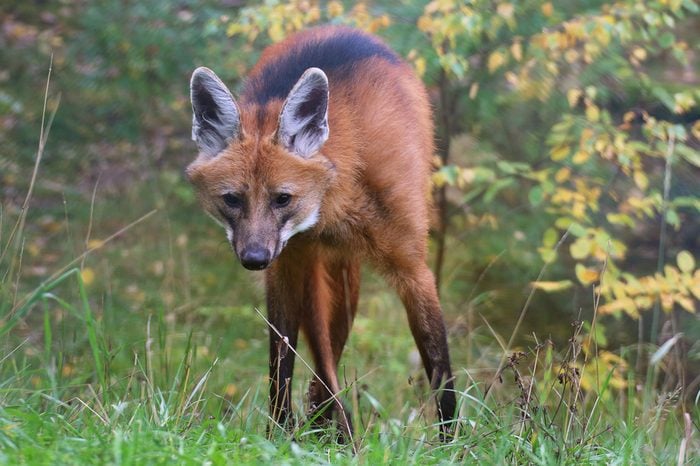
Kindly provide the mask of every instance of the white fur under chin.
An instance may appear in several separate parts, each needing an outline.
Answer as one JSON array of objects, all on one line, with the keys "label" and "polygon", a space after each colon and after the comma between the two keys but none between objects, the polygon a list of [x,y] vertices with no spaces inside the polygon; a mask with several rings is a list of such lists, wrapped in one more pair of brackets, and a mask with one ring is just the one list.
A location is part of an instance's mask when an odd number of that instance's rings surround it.
[{"label": "white fur under chin", "polygon": [[280,239],[282,243],[286,243],[290,238],[296,234],[307,230],[314,226],[318,222],[320,210],[321,207],[317,208],[299,224],[291,228],[286,228],[282,230]]}]

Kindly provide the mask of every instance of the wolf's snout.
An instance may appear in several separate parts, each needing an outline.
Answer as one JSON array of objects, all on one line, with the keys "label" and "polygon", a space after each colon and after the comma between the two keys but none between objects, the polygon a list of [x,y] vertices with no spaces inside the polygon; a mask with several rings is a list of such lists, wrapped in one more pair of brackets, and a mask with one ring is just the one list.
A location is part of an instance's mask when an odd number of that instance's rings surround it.
[{"label": "wolf's snout", "polygon": [[247,247],[241,252],[240,259],[242,264],[246,269],[253,270],[261,270],[267,267],[271,260],[271,253],[265,248],[254,244],[253,246]]}]

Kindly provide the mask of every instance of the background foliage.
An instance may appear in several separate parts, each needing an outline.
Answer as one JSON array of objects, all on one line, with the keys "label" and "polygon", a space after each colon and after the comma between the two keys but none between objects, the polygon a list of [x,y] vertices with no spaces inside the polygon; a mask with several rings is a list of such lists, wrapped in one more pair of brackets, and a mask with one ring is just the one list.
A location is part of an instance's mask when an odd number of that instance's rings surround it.
[{"label": "background foliage", "polygon": [[[436,155],[434,257],[456,366],[467,370],[464,380],[490,381],[505,370],[514,372],[516,393],[529,393],[517,368],[521,350],[531,358],[533,378],[548,366],[539,384],[546,387],[552,377],[575,388],[569,405],[605,398],[624,406],[641,393],[639,412],[627,405],[623,419],[676,413],[683,433],[685,412],[698,427],[700,258],[700,151],[700,7],[690,0],[558,2],[493,0],[409,2],[273,1],[243,3],[235,0],[121,2],[64,0],[50,3],[4,2],[0,14],[0,139],[4,142],[0,158],[0,295],[5,401],[20,405],[39,391],[57,400],[84,399],[86,383],[105,406],[116,403],[113,386],[126,386],[122,401],[135,397],[131,380],[139,380],[152,405],[155,417],[164,423],[198,411],[185,394],[204,394],[182,371],[198,373],[223,401],[245,403],[249,387],[265,380],[265,326],[253,309],[262,305],[262,291],[231,260],[222,233],[203,216],[180,173],[195,153],[189,137],[190,114],[187,84],[193,67],[209,65],[235,90],[263,47],[303,28],[323,23],[348,24],[379,34],[413,65],[428,87],[434,103],[439,151]],[[397,301],[369,271],[365,272],[363,303],[346,359],[369,385],[421,373],[405,355],[414,350]],[[35,184],[32,180],[43,116],[51,123]],[[412,398],[377,398],[391,413],[404,412]],[[546,340],[560,350],[538,366]],[[42,95],[50,65],[51,79],[45,116]],[[397,325],[390,341],[378,337],[389,322]],[[170,403],[158,388],[185,398]],[[7,444],[18,445],[12,434],[0,434]],[[31,408],[46,413],[44,399]],[[61,275],[75,265],[80,273]],[[589,438],[584,425],[578,440]],[[22,403],[8,394],[23,393]]]}]

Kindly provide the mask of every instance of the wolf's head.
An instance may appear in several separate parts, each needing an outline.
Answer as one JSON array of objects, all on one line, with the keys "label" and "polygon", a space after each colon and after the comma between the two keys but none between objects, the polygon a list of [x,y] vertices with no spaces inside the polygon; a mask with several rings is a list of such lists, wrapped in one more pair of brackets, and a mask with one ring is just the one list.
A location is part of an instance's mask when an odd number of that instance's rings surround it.
[{"label": "wolf's head", "polygon": [[186,172],[205,210],[225,228],[229,241],[244,267],[254,270],[264,269],[278,256],[292,236],[315,226],[319,219],[324,195],[334,177],[333,164],[320,152],[329,135],[328,116],[329,87],[326,75],[319,68],[310,68],[301,76],[284,101],[274,100],[262,106],[245,102],[239,106],[226,86],[211,70],[201,67],[194,71],[191,81],[191,99],[193,111],[192,137],[199,150],[196,160],[188,166]]}]

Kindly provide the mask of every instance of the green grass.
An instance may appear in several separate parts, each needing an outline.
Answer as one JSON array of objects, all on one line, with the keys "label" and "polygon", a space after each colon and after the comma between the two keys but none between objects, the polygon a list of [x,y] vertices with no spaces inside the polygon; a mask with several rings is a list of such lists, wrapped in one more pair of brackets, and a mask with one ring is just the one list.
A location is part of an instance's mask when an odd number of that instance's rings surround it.
[{"label": "green grass", "polygon": [[[636,347],[621,348],[606,360],[580,324],[572,326],[556,347],[538,332],[515,335],[518,346],[505,352],[506,331],[491,328],[488,318],[477,317],[489,295],[469,286],[457,298],[450,294],[444,301],[459,402],[459,427],[454,441],[440,443],[433,405],[400,302],[371,271],[364,271],[360,311],[340,366],[343,398],[353,411],[357,452],[335,441],[335,432],[313,430],[305,421],[305,392],[312,373],[298,360],[292,397],[299,422],[292,435],[270,426],[267,414],[267,328],[257,309],[263,310],[263,292],[257,276],[237,266],[220,230],[201,213],[177,169],[167,168],[143,172],[141,182],[124,190],[66,189],[57,203],[55,188],[38,173],[25,202],[3,202],[0,219],[0,463],[6,464],[437,464],[458,462],[472,464],[653,464],[698,463],[698,404],[681,403],[676,392],[653,388],[662,367],[653,366],[649,378],[633,371]],[[456,256],[448,267],[462,266]],[[302,343],[300,357],[310,360]],[[534,308],[528,316],[547,309]]]},{"label": "green grass", "polygon": [[[273,428],[268,436],[265,323],[255,310],[262,297],[261,289],[250,290],[251,277],[244,273],[239,277],[233,265],[208,285],[222,294],[210,294],[194,285],[184,291],[176,274],[199,275],[203,255],[186,247],[193,240],[174,239],[166,269],[147,272],[148,264],[134,265],[134,255],[153,261],[161,254],[156,246],[129,240],[133,234],[145,242],[152,240],[132,231],[118,241],[124,243],[89,257],[82,270],[73,267],[49,281],[19,293],[14,310],[3,300],[2,352],[0,374],[0,461],[7,464],[282,464],[432,464],[458,462],[481,464],[675,464],[685,433],[674,399],[657,392],[653,403],[645,403],[637,389],[638,377],[628,370],[626,388],[612,388],[612,369],[606,371],[596,390],[580,390],[581,377],[565,367],[582,367],[580,326],[574,327],[570,347],[555,349],[546,342],[525,347],[507,361],[500,381],[485,395],[502,354],[488,328],[480,327],[472,333],[469,348],[460,332],[452,332],[451,342],[460,403],[458,438],[447,444],[439,443],[434,411],[419,367],[415,363],[414,347],[398,300],[368,273],[361,309],[340,370],[347,390],[343,397],[353,409],[358,451],[336,443],[333,432],[314,431],[304,423],[304,391],[312,373],[298,362],[293,394],[300,423],[292,436]],[[250,297],[240,300],[251,304],[223,304],[247,288]],[[690,465],[698,445],[690,443],[687,460]],[[235,292],[220,287],[234,276]],[[88,268],[96,271],[88,286],[84,280]],[[212,246],[213,256],[220,256],[219,246]],[[697,423],[698,408],[692,407],[692,415]],[[161,296],[174,293],[173,302]]]},{"label": "green grass", "polygon": [[[557,382],[551,349],[541,348],[539,355],[530,354],[528,367],[520,369],[526,372],[537,362],[548,365],[537,378],[530,400],[524,400],[528,391],[512,390],[516,365],[505,372],[501,392],[485,399],[483,383],[469,382],[463,370],[458,377],[461,406],[459,435],[452,443],[439,444],[429,400],[400,377],[388,375],[381,365],[374,364],[381,377],[368,373],[351,383],[345,396],[355,407],[357,454],[353,455],[350,446],[335,444],[332,433],[314,431],[302,424],[292,437],[281,431],[266,435],[266,384],[261,370],[242,378],[237,356],[226,360],[197,355],[202,348],[193,341],[203,339],[170,333],[164,320],[156,318],[142,332],[142,346],[108,351],[105,330],[86,308],[84,314],[76,313],[92,351],[80,359],[81,365],[66,371],[68,358],[77,363],[73,355],[62,351],[31,355],[32,342],[25,340],[1,361],[0,460],[8,464],[187,464],[330,463],[348,464],[472,462],[482,464],[510,463],[555,464],[670,464],[676,460],[684,428],[661,402],[649,414],[641,411],[633,396],[621,404],[607,393],[580,402],[576,410],[571,410],[572,389]],[[104,369],[124,351],[131,353],[133,363],[123,368]],[[295,383],[297,407],[303,407],[302,384],[310,375],[302,370]],[[240,393],[227,396],[224,379],[235,380]],[[239,350],[257,354],[260,368],[265,367],[262,348]],[[354,351],[350,364],[373,365]],[[401,353],[389,353],[381,358],[401,360]],[[62,346],[45,334],[47,344]],[[157,342],[157,334],[167,341],[164,346]],[[94,346],[90,334],[99,336]],[[399,408],[389,408],[392,399]],[[46,328],[53,326],[49,315]]]}]

